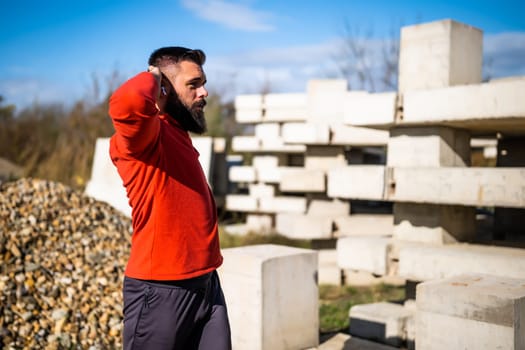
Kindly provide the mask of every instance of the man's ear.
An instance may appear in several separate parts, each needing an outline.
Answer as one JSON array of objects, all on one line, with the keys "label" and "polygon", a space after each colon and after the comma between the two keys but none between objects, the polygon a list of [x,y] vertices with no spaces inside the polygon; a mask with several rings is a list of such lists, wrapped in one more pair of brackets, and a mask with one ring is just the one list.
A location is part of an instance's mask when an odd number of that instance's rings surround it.
[{"label": "man's ear", "polygon": [[170,81],[164,73],[160,73],[162,74],[161,81],[161,95],[166,96],[170,94],[173,89],[173,87]]}]

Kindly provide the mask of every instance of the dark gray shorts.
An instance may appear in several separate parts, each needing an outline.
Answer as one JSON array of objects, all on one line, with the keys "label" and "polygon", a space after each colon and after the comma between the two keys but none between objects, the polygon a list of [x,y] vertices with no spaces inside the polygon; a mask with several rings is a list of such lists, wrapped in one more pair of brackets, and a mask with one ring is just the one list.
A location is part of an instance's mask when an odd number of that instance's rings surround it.
[{"label": "dark gray shorts", "polygon": [[123,290],[124,304],[124,325],[123,338],[125,350],[138,349],[212,349],[216,350],[231,349],[231,336],[225,301],[217,273],[216,271],[196,278],[178,281],[147,281],[125,277]]}]

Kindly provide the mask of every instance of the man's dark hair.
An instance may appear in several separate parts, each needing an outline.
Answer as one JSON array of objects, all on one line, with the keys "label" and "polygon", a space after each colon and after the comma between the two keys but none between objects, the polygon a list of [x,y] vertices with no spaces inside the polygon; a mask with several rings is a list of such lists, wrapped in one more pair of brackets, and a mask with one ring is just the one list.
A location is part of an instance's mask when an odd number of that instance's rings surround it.
[{"label": "man's dark hair", "polygon": [[176,64],[182,61],[191,61],[201,66],[205,63],[206,57],[203,51],[198,49],[190,49],[182,47],[172,46],[174,47],[163,47],[156,50],[150,55],[148,62],[149,65],[160,67],[164,66],[167,64]]}]

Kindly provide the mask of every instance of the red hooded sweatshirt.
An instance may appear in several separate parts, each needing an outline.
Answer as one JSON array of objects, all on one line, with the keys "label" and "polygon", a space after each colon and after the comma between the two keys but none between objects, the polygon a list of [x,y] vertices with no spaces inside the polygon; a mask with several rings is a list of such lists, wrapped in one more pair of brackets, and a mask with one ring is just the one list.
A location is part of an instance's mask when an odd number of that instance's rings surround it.
[{"label": "red hooded sweatshirt", "polygon": [[109,113],[116,131],[110,141],[110,155],[123,181],[132,211],[133,232],[130,257],[126,268],[125,275],[132,278],[153,280],[178,280],[196,277],[214,270],[222,264],[222,258],[219,247],[217,214],[214,199],[198,160],[199,154],[193,146],[189,134],[170,116],[159,112],[155,102],[158,91],[157,81],[152,74],[143,72],[125,82],[111,97],[109,105]]}]

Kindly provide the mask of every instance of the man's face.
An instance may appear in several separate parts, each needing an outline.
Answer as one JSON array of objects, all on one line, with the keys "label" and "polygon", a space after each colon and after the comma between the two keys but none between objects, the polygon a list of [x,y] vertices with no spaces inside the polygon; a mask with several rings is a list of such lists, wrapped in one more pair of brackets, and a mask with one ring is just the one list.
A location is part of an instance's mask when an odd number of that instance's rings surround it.
[{"label": "man's face", "polygon": [[182,61],[175,65],[170,65],[164,68],[163,72],[170,82],[174,90],[172,90],[168,93],[168,97],[165,108],[166,112],[179,121],[180,124],[187,130],[196,133],[201,134],[205,132],[207,127],[204,115],[204,107],[206,104],[205,98],[209,95],[204,86],[206,82],[206,77],[200,65],[190,61]]}]

